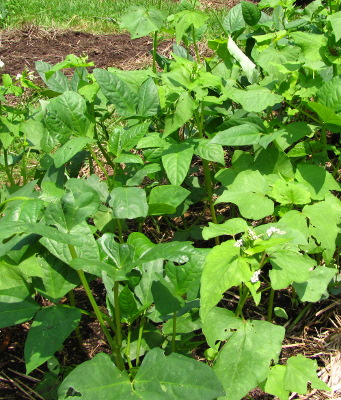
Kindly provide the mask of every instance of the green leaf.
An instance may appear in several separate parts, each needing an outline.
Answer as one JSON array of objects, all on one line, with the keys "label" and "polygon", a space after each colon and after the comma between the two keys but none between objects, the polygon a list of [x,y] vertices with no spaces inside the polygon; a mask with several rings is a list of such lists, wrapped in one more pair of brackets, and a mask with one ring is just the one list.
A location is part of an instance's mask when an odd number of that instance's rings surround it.
[{"label": "green leaf", "polygon": [[121,29],[126,29],[131,33],[131,38],[134,39],[145,36],[152,32],[159,31],[163,25],[166,16],[165,12],[151,7],[147,8],[140,6],[133,6],[128,9],[126,14],[122,16],[120,24]]},{"label": "green leaf", "polygon": [[72,289],[80,284],[80,281],[76,272],[67,265],[63,263],[50,254],[43,257],[38,257],[38,261],[42,273],[40,278],[34,278],[33,281],[35,289],[45,297],[56,303]]},{"label": "green leaf", "polygon": [[327,37],[322,34],[316,34],[309,32],[301,32],[297,31],[291,33],[291,35],[297,45],[302,49],[304,57],[312,61],[317,61],[321,60],[320,52],[322,47],[327,45]]},{"label": "green leaf", "polygon": [[166,357],[161,349],[155,348],[146,355],[134,381],[134,386],[141,399],[148,400],[155,400],[159,399],[168,400],[182,400],[188,398],[192,400],[213,400],[225,394],[221,384],[219,380],[209,366],[205,364],[179,354],[172,353],[170,356]]},{"label": "green leaf", "polygon": [[306,204],[310,203],[311,199],[310,192],[306,189],[304,185],[299,184],[295,182],[287,182],[283,180],[277,180],[273,186],[272,192],[271,192],[270,196],[274,198],[278,202],[282,204]]},{"label": "green leaf", "polygon": [[224,28],[228,33],[232,33],[240,30],[244,28],[245,26],[245,22],[243,18],[242,9],[242,7],[240,3],[239,3],[229,10],[229,11],[227,15],[224,19],[222,23]]},{"label": "green leaf", "polygon": [[317,102],[308,102],[307,104],[312,110],[318,114],[323,123],[332,125],[341,126],[341,119],[332,109],[321,104]]},{"label": "green leaf", "polygon": [[[331,109],[336,113],[341,113],[341,77],[335,77],[330,80],[324,83],[317,92],[317,98],[319,103]],[[341,25],[341,19],[340,21],[340,27]],[[341,11],[339,14],[341,15]]]},{"label": "green leaf", "polygon": [[232,184],[228,186],[228,190],[223,192],[223,194],[219,197],[215,203],[216,204],[224,202],[231,202],[238,205],[241,215],[245,218],[258,220],[272,214],[274,210],[273,202],[268,198],[265,195],[269,192],[270,188],[265,178],[261,175],[259,171],[245,170],[237,175]]},{"label": "green leaf", "polygon": [[225,235],[233,236],[237,234],[242,232],[246,232],[248,227],[247,223],[244,219],[240,218],[233,218],[228,220],[221,224],[216,224],[209,222],[209,226],[204,228],[202,234],[204,240],[208,240],[214,237]]},{"label": "green leaf", "polygon": [[221,145],[212,143],[207,139],[201,139],[198,146],[195,150],[195,154],[199,155],[201,158],[207,160],[217,162],[224,166],[225,165],[224,152],[224,151]]},{"label": "green leaf", "polygon": [[293,63],[297,61],[300,55],[300,48],[292,46],[287,46],[280,48],[269,46],[259,54],[257,62],[262,68],[265,71],[272,77],[275,79],[283,80],[286,79],[286,74],[280,70],[280,66],[287,64]]},{"label": "green leaf", "polygon": [[328,15],[327,20],[330,21],[335,37],[335,41],[338,42],[341,37],[341,11],[339,11],[332,14],[333,15]]},{"label": "green leaf", "polygon": [[63,94],[50,100],[46,108],[45,119],[46,127],[53,136],[62,143],[66,141],[70,135],[86,136],[90,133],[91,121],[90,116],[87,112],[87,107],[84,98],[75,92],[69,91],[65,91]]},{"label": "green leaf", "polygon": [[272,394],[276,396],[281,400],[288,400],[291,391],[284,388],[284,379],[287,368],[287,366],[283,365],[276,365],[272,367],[266,381],[260,387],[267,393]]},{"label": "green leaf", "polygon": [[0,328],[2,328],[18,324],[25,322],[31,319],[40,308],[40,307],[30,296],[30,294],[26,286],[21,286],[17,287],[13,287],[6,289],[0,290]]},{"label": "green leaf", "polygon": [[[260,384],[269,375],[271,362],[278,360],[285,331],[283,327],[274,325],[268,322],[262,321],[246,321],[235,331],[219,353],[214,365],[213,369],[221,380],[229,400],[239,400],[251,390]],[[227,320],[225,327],[226,330],[235,329],[236,323],[229,324]]]},{"label": "green leaf", "polygon": [[201,280],[201,308],[200,313],[202,321],[204,321],[208,312],[221,300],[223,293],[231,287],[236,286],[243,282],[250,280],[253,274],[248,263],[247,259],[240,257],[240,249],[234,246],[235,241],[231,240],[213,248],[208,255],[207,255]]},{"label": "green leaf", "polygon": [[275,307],[274,310],[274,312],[277,317],[284,318],[288,320],[289,317],[288,316],[284,308],[279,307]]},{"label": "green leaf", "polygon": [[301,394],[307,393],[307,385],[309,381],[312,388],[330,391],[330,389],[325,383],[318,379],[316,373],[317,365],[316,361],[306,358],[302,354],[294,357],[290,357],[287,362],[287,367],[284,378],[284,387],[289,390]]},{"label": "green leaf", "polygon": [[201,276],[203,268],[203,263],[201,263],[196,260],[196,262],[189,262],[183,265],[174,265],[174,263],[168,262],[165,267],[165,271],[167,276],[172,284],[177,295],[181,296],[185,295],[192,285],[196,282],[200,281]]},{"label": "green leaf", "polygon": [[42,209],[43,203],[40,199],[27,198],[24,200],[17,200],[11,201],[7,203],[6,208],[3,214],[2,221],[5,222],[5,221],[10,222],[10,221],[27,222],[35,223],[39,217]]},{"label": "green leaf", "polygon": [[305,282],[301,283],[294,283],[293,285],[299,297],[302,302],[316,302],[320,301],[322,297],[328,297],[328,293],[327,288],[331,280],[337,272],[335,269],[329,268],[323,266],[319,266],[311,272],[309,279]]},{"label": "green leaf", "polygon": [[186,9],[174,15],[175,28],[176,34],[176,43],[180,43],[188,28],[192,26],[197,29],[201,28],[205,23],[208,18],[206,14],[201,11],[197,10],[190,10]]},{"label": "green leaf", "polygon": [[67,308],[60,306],[52,306],[44,308],[36,314],[35,318],[30,328],[25,345],[25,353],[26,373],[28,374],[53,356],[56,351],[60,349],[64,341],[69,335],[78,325],[80,320],[81,314],[78,309],[69,307]]},{"label": "green leaf", "polygon": [[58,93],[62,93],[69,90],[70,86],[68,78],[60,71],[56,71],[49,79],[46,76],[46,72],[50,71],[53,67],[52,65],[46,62],[42,61],[37,61],[35,64],[35,68],[42,79],[49,89],[53,91]]},{"label": "green leaf", "polygon": [[98,210],[100,206],[100,200],[98,192],[87,184],[85,181],[75,178],[70,178],[65,186],[68,191],[62,198],[62,206],[68,228],[70,229],[82,222],[87,218],[95,214]]},{"label": "green leaf", "polygon": [[243,19],[248,25],[252,26],[256,25],[259,21],[261,17],[261,12],[256,5],[250,2],[244,1],[241,2],[241,3]]},{"label": "green leaf", "polygon": [[273,253],[270,259],[273,268],[269,272],[272,288],[275,290],[283,289],[287,287],[293,282],[299,282],[297,283],[305,282],[309,278],[310,272],[316,265],[316,261],[305,255],[284,250]]},{"label": "green leaf", "polygon": [[268,108],[273,106],[278,103],[282,103],[283,97],[277,94],[272,92],[267,88],[256,85],[247,86],[247,90],[235,89],[231,94],[232,99],[236,102],[241,104],[242,108],[246,111],[251,112],[261,112]]},{"label": "green leaf", "polygon": [[329,191],[334,190],[339,191],[340,187],[331,174],[321,167],[316,165],[302,164],[298,164],[295,176],[298,182],[300,182],[309,190],[312,199],[317,200],[323,200]]},{"label": "green leaf", "polygon": [[188,190],[180,186],[168,185],[163,185],[161,186],[157,186],[152,189],[150,193],[149,200],[149,215],[160,215],[162,210],[159,206],[166,205],[165,212],[167,214],[171,214],[175,212],[177,207],[181,205],[191,193]]},{"label": "green leaf", "polygon": [[80,151],[88,144],[94,142],[94,140],[86,137],[77,137],[79,138],[74,138],[70,140],[61,147],[56,151],[53,156],[54,160],[54,164],[56,168],[58,168],[65,164],[67,162]]},{"label": "green leaf", "polygon": [[228,340],[238,330],[243,327],[243,321],[235,316],[234,312],[223,308],[215,307],[209,311],[205,319],[203,327],[203,332],[210,347],[213,348],[220,347],[215,343],[218,341],[220,342]]},{"label": "green leaf", "polygon": [[113,103],[118,113],[123,116],[129,116],[134,115],[136,111],[137,97],[136,93],[121,79],[116,75],[105,70],[101,69],[94,69],[93,73],[105,97],[112,103]]},{"label": "green leaf", "polygon": [[113,210],[113,214],[115,218],[124,219],[132,219],[140,217],[146,217],[148,213],[148,206],[146,198],[146,191],[140,188],[130,187],[127,188],[119,187],[112,190],[110,194],[111,199],[110,199],[109,203]]},{"label": "green leaf", "polygon": [[80,396],[84,400],[93,400],[117,398],[118,399],[140,399],[137,395],[133,394],[132,384],[127,373],[119,370],[111,360],[110,356],[104,353],[99,353],[90,360],[78,365],[64,380],[58,390],[59,400],[70,399],[78,400]]},{"label": "green leaf", "polygon": [[144,117],[156,115],[158,111],[160,105],[159,96],[156,84],[154,82],[153,78],[149,77],[141,86],[138,92],[137,107],[137,114]]},{"label": "green leaf", "polygon": [[107,233],[102,236],[98,241],[100,245],[105,253],[113,262],[115,266],[119,269],[125,270],[128,272],[134,267],[133,263],[135,255],[134,252],[134,247],[130,244],[120,244],[115,241],[112,234]]},{"label": "green leaf", "polygon": [[124,286],[124,287],[121,291],[119,297],[119,302],[121,314],[121,316],[129,321],[134,315],[138,313],[138,310],[136,301],[133,295],[128,286]]},{"label": "green leaf", "polygon": [[259,127],[254,124],[245,124],[243,125],[237,125],[220,132],[218,132],[210,142],[210,144],[219,144],[225,146],[240,146],[257,144],[261,136]]},{"label": "green leaf", "polygon": [[171,115],[166,117],[163,137],[166,137],[183,126],[187,122],[192,118],[194,112],[198,105],[196,101],[192,98],[187,91],[181,93],[177,102],[176,103],[175,110],[171,114]]},{"label": "green leaf", "polygon": [[179,144],[173,144],[163,151],[162,158],[162,162],[166,172],[168,178],[172,185],[180,186],[186,177],[192,160],[193,152],[194,152],[193,147],[185,143]]},{"label": "green leaf", "polygon": [[166,320],[172,318],[174,312],[178,311],[184,307],[185,303],[184,299],[176,294],[173,287],[167,282],[163,279],[159,278],[159,281],[154,281],[151,286],[152,295],[154,300],[155,308],[159,315],[162,320]]}]

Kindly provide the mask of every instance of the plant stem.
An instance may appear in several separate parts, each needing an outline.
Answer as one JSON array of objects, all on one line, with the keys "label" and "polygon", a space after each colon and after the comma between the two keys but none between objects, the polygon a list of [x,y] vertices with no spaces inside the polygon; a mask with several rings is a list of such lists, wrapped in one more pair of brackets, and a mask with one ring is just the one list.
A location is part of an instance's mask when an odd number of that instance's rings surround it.
[{"label": "plant stem", "polygon": [[193,24],[192,26],[192,37],[195,51],[197,62],[200,63],[200,57],[197,44],[195,37],[195,29]]},{"label": "plant stem", "polygon": [[122,229],[122,225],[120,219],[116,219],[117,227],[118,234],[119,240],[119,241],[122,245],[124,243]]},{"label": "plant stem", "polygon": [[172,335],[171,350],[172,352],[176,352],[176,338],[177,316],[177,312],[174,312],[173,315],[173,328]]},{"label": "plant stem", "polygon": [[304,316],[308,310],[312,307],[313,303],[308,303],[301,311],[299,314],[288,328],[287,331],[291,331],[299,322]]},{"label": "plant stem", "polygon": [[106,178],[109,184],[110,181],[110,178],[107,172],[95,153],[92,149],[90,145],[87,145],[88,149],[93,159],[94,159],[98,166],[101,170]]},{"label": "plant stem", "polygon": [[131,369],[133,368],[130,357],[130,353],[131,335],[131,324],[128,324],[127,342],[126,349],[125,348],[125,353],[127,361],[130,370]]},{"label": "plant stem", "polygon": [[[75,332],[76,336],[79,346],[82,351],[85,351],[85,348],[83,343],[82,338],[79,327],[78,325],[75,329]],[[73,307],[76,307],[76,304],[73,290],[72,290],[68,293],[70,305]]]},{"label": "plant stem", "polygon": [[118,349],[121,349],[122,345],[122,338],[121,317],[120,313],[119,296],[119,282],[115,280],[114,287],[114,306],[115,316],[116,334],[115,338]]},{"label": "plant stem", "polygon": [[242,283],[241,288],[241,293],[237,307],[235,314],[238,318],[242,313],[243,308],[246,301],[248,297],[249,291],[249,290],[246,286],[244,287]]},{"label": "plant stem", "polygon": [[145,320],[146,322],[145,313],[146,312],[145,310],[142,317],[141,317],[139,329],[138,336],[136,351],[136,367],[139,365],[140,361],[140,352],[141,344],[144,328]]},{"label": "plant stem", "polygon": [[156,66],[156,62],[157,46],[157,42],[158,32],[156,31],[154,32],[153,41],[153,48],[152,57],[153,55],[152,68],[153,72],[156,73],[157,71]]},{"label": "plant stem", "polygon": [[15,186],[15,182],[11,173],[8,163],[8,156],[7,151],[8,150],[4,149],[4,157],[5,171],[9,181],[11,185],[11,186]]},{"label": "plant stem", "polygon": [[[111,348],[113,355],[115,359],[116,365],[120,370],[125,370],[124,365],[122,357],[119,350],[117,347],[115,342],[111,336],[104,322],[102,315],[94,298],[86,278],[83,270],[77,270],[79,277],[84,288],[88,298],[94,311],[99,322],[102,330]],[[68,247],[71,255],[73,259],[77,259],[77,254],[74,246],[69,244]]]},{"label": "plant stem", "polygon": [[274,301],[274,296],[275,292],[274,289],[271,288],[269,297],[268,310],[267,320],[268,322],[272,322],[272,317]]}]

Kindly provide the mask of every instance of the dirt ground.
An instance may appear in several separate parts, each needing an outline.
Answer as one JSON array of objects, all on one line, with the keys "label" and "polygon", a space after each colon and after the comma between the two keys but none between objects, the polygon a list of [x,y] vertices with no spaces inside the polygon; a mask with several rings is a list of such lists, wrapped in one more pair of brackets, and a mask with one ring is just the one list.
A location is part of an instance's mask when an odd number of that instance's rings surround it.
[{"label": "dirt ground", "polygon": [[[19,30],[3,32],[0,35],[0,58],[4,65],[0,72],[15,75],[26,69],[30,71],[35,71],[35,62],[40,60],[54,64],[63,61],[68,54],[74,54],[77,56],[88,55],[88,60],[93,61],[98,68],[115,67],[126,69],[136,69],[144,67],[152,60],[149,52],[152,48],[152,41],[149,37],[131,40],[129,34],[111,35],[94,35],[89,33],[68,31],[64,32],[54,31],[45,31],[37,27],[28,27]],[[166,42],[162,47],[168,46]]]}]

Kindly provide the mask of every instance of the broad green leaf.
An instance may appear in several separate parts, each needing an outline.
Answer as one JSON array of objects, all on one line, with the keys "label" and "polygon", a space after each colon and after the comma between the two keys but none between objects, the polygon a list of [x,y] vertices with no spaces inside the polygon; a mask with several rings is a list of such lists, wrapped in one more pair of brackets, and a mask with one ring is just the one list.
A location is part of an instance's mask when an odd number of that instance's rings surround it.
[{"label": "broad green leaf", "polygon": [[55,92],[60,93],[70,90],[70,84],[68,79],[61,71],[57,71],[48,79],[45,73],[53,69],[52,65],[46,62],[42,61],[37,61],[35,64],[35,68],[40,76],[44,82],[48,87],[50,89]]},{"label": "broad green leaf", "polygon": [[319,266],[311,272],[309,279],[305,282],[301,283],[294,283],[293,285],[297,294],[302,302],[316,302],[320,301],[323,296],[328,298],[328,293],[327,289],[328,285],[333,277],[337,272],[335,269],[329,268],[323,266]]},{"label": "broad green leaf", "polygon": [[56,151],[53,156],[54,160],[54,164],[56,168],[58,168],[65,164],[67,162],[80,151],[88,144],[93,142],[95,140],[85,137],[77,137],[79,138],[74,138],[70,140],[61,147]]},{"label": "broad green leaf", "polygon": [[157,114],[160,105],[159,96],[156,84],[155,84],[153,79],[150,76],[141,86],[137,94],[138,98],[137,107],[137,114],[143,117],[152,116]]},{"label": "broad green leaf", "polygon": [[270,188],[265,178],[257,171],[246,170],[238,174],[232,184],[228,186],[228,190],[223,192],[223,194],[219,197],[215,203],[216,204],[224,202],[231,202],[237,204],[240,212],[244,218],[253,219],[257,220],[272,214],[274,210],[273,202],[268,198],[265,195],[269,192]]},{"label": "broad green leaf", "polygon": [[262,68],[265,71],[273,78],[283,80],[287,77],[285,73],[281,72],[280,66],[287,63],[292,63],[296,62],[299,57],[300,53],[300,48],[292,46],[287,46],[280,48],[269,46],[259,54],[257,62]]},{"label": "broad green leaf", "polygon": [[148,35],[152,32],[159,31],[163,25],[166,16],[166,12],[153,8],[154,7],[147,8],[140,6],[133,6],[128,9],[126,14],[123,15],[121,19],[120,26],[122,29],[126,29],[130,32],[132,40],[134,39]]},{"label": "broad green leaf", "polygon": [[317,102],[308,102],[307,104],[312,110],[316,112],[322,121],[323,123],[332,125],[341,126],[341,118],[330,108]]},{"label": "broad green leaf", "polygon": [[151,164],[147,164],[136,172],[137,173],[127,180],[126,185],[129,186],[136,186],[141,185],[142,182],[145,177],[160,171],[161,170],[161,166],[159,164],[155,163],[149,163]]},{"label": "broad green leaf", "polygon": [[118,269],[122,269],[128,272],[134,267],[133,263],[135,255],[134,252],[134,247],[130,244],[120,244],[115,241],[112,234],[107,233],[102,236],[98,241],[102,249],[105,253]]},{"label": "broad green leaf", "polygon": [[123,116],[129,116],[134,115],[136,111],[137,97],[136,93],[121,79],[116,75],[105,70],[101,69],[94,69],[93,73],[103,93],[108,100],[113,103],[118,113]]},{"label": "broad green leaf", "polygon": [[185,303],[184,299],[175,293],[174,288],[168,282],[163,279],[159,278],[159,280],[153,282],[151,286],[151,290],[155,305],[155,309],[159,315],[160,319],[167,320],[173,317],[173,313],[178,311],[184,307]]},{"label": "broad green leaf", "polygon": [[[157,186],[152,189],[150,193],[149,200],[149,215],[151,215],[151,211],[154,210],[153,215],[157,209],[157,205],[166,205],[171,207],[175,213],[176,208],[182,204],[186,199],[189,196],[190,192],[186,189],[180,186],[170,185],[164,185],[160,186]],[[157,215],[161,214],[156,214]]]},{"label": "broad green leaf", "polygon": [[302,355],[297,355],[297,356],[289,358],[287,362],[287,367],[284,378],[284,387],[292,392],[296,392],[300,394],[305,394],[307,391],[307,385],[309,381],[312,388],[330,391],[330,388],[322,381],[317,377],[316,373],[317,365],[316,361],[306,358]]},{"label": "broad green leaf", "polygon": [[240,257],[240,249],[234,246],[235,242],[231,240],[213,248],[208,255],[207,255],[201,280],[201,306],[200,313],[202,321],[205,321],[208,312],[215,306],[216,306],[223,296],[223,293],[231,287],[236,286],[243,282],[250,280],[253,274],[248,263],[247,259]]},{"label": "broad green leaf", "polygon": [[30,146],[31,147],[37,150],[41,150],[41,142],[43,138],[47,133],[46,129],[42,122],[31,119],[24,121],[20,123],[20,131],[24,133],[26,139]]},{"label": "broad green leaf", "polygon": [[12,221],[34,223],[37,221],[41,214],[43,203],[40,199],[26,198],[22,200],[14,200],[7,203],[6,208],[3,213],[2,222],[8,222]]},{"label": "broad green leaf", "polygon": [[148,206],[146,198],[146,191],[140,188],[130,187],[127,188],[119,187],[112,190],[110,194],[111,199],[110,199],[109,203],[113,210],[113,214],[115,218],[124,219],[132,219],[140,217],[146,217],[148,213]]},{"label": "broad green leaf", "polygon": [[36,368],[51,358],[56,351],[60,349],[64,341],[74,329],[78,326],[81,316],[81,312],[76,308],[57,306],[50,306],[44,308],[36,314],[29,331],[25,345],[25,354],[26,372],[28,374]]},{"label": "broad green leaf", "polygon": [[261,12],[257,6],[253,3],[245,1],[241,1],[243,19],[248,25],[252,26],[256,25],[259,21],[261,17]]},{"label": "broad green leaf", "polygon": [[288,320],[289,318],[285,309],[280,307],[274,307],[274,314],[278,317],[283,318]]},{"label": "broad green leaf", "polygon": [[244,28],[245,26],[245,22],[243,18],[242,9],[241,4],[237,4],[232,8],[229,11],[227,15],[224,19],[222,23],[223,26],[226,31],[231,34],[232,33],[240,30]]},{"label": "broad green leaf", "polygon": [[192,26],[197,29],[201,28],[205,23],[208,17],[205,13],[199,10],[190,10],[186,9],[179,12],[174,15],[174,19],[176,36],[176,43],[180,43],[183,37],[187,30]]},{"label": "broad green leaf", "polygon": [[23,289],[26,289],[26,294],[29,294],[25,280],[24,276],[25,276],[18,267],[8,264],[3,261],[0,261],[0,291],[6,289],[8,289],[18,287],[23,287]]},{"label": "broad green leaf", "polygon": [[40,308],[40,306],[32,299],[28,290],[26,286],[21,286],[17,287],[12,287],[7,289],[0,290],[0,328],[2,328],[22,323],[27,321],[31,319]]},{"label": "broad green leaf", "polygon": [[164,130],[163,137],[166,137],[183,126],[187,122],[192,118],[194,112],[198,105],[196,101],[192,98],[187,91],[181,93],[176,103],[175,110],[170,115],[166,117]]},{"label": "broad green leaf", "polygon": [[304,56],[308,59],[312,61],[317,61],[321,60],[321,56],[320,52],[322,47],[327,45],[327,37],[322,34],[316,34],[309,32],[301,32],[298,31],[290,33],[295,42],[302,50]]},{"label": "broad green leaf", "polygon": [[140,155],[134,154],[129,153],[127,154],[121,154],[113,160],[114,163],[121,164],[142,164],[143,166],[143,161]]},{"label": "broad green leaf", "polygon": [[133,246],[134,248],[134,252],[136,256],[136,258],[140,258],[141,257],[154,247],[155,247],[155,244],[151,242],[152,241],[143,234],[143,233],[138,232],[134,232],[129,235],[129,236],[127,240],[127,244]]},{"label": "broad green leaf", "polygon": [[[280,353],[285,331],[283,327],[274,325],[268,322],[255,320],[242,323],[240,327],[235,331],[219,353],[214,365],[213,369],[221,380],[226,392],[226,397],[230,400],[239,400],[251,390],[260,384],[268,375],[270,371],[270,366],[272,362],[277,362]],[[235,329],[235,323],[229,324],[227,323],[225,329]]]},{"label": "broad green leaf", "polygon": [[[336,113],[341,113],[341,77],[334,77],[334,78],[324,83],[317,92],[317,98],[319,103],[331,109]],[[341,19],[340,21],[340,27],[341,25]],[[341,17],[341,11],[340,14]]]},{"label": "broad green leaf", "polygon": [[242,125],[237,125],[220,132],[218,132],[210,142],[210,144],[219,144],[225,146],[240,146],[257,144],[261,136],[260,132],[259,127],[253,124],[246,124]]},{"label": "broad green leaf", "polygon": [[218,378],[209,366],[196,360],[174,353],[166,357],[161,349],[155,348],[146,355],[134,381],[134,387],[140,398],[146,400],[162,400],[182,400],[188,398],[192,400],[213,400],[225,394],[221,384]]},{"label": "broad green leaf", "polygon": [[221,224],[216,224],[209,222],[209,226],[204,228],[202,234],[204,240],[208,240],[214,237],[225,235],[233,236],[237,234],[242,232],[246,232],[248,227],[247,223],[244,219],[240,218],[233,218],[228,220]]},{"label": "broad green leaf", "polygon": [[341,10],[330,15],[328,15],[327,20],[329,20],[331,24],[335,37],[336,43],[341,37]]},{"label": "broad green leaf", "polygon": [[76,272],[71,268],[50,254],[43,257],[38,257],[38,262],[42,271],[41,277],[34,278],[33,282],[35,289],[45,297],[56,303],[72,289],[80,284],[80,281]]},{"label": "broad green leaf", "polygon": [[47,106],[45,116],[45,124],[50,133],[58,140],[62,143],[68,139],[70,135],[87,136],[90,134],[91,121],[90,116],[87,112],[87,106],[84,98],[75,92],[69,91],[65,91],[63,94],[50,100]]},{"label": "broad green leaf", "polygon": [[297,165],[297,168],[295,176],[298,182],[302,183],[309,191],[312,199],[317,200],[323,200],[328,192],[332,190],[340,191],[340,186],[335,180],[332,175],[323,168],[316,165],[302,164],[302,163]]},{"label": "broad green leaf", "polygon": [[271,255],[270,260],[272,267],[269,273],[272,287],[275,290],[283,289],[289,286],[293,282],[303,283],[310,277],[310,272],[316,265],[316,261],[305,255],[284,250],[282,251],[277,251]]},{"label": "broad green leaf", "polygon": [[149,123],[140,123],[135,125],[127,127],[117,127],[110,132],[109,143],[109,149],[115,156],[119,156],[124,149],[128,151],[135,147],[140,140],[142,140],[143,136],[147,133],[149,127]]},{"label": "broad green leaf", "polygon": [[161,273],[162,276],[163,270],[163,260],[159,259],[154,261],[144,263],[139,267],[142,272],[142,277],[139,283],[135,289],[135,293],[143,307],[151,305],[153,302],[153,298],[151,290],[152,285],[154,281],[158,281]]},{"label": "broad green leaf", "polygon": [[227,47],[229,52],[239,63],[241,67],[247,78],[251,84],[257,82],[258,78],[258,71],[256,70],[256,66],[242,51],[237,45],[231,37],[230,36],[228,40]]},{"label": "broad green leaf", "polygon": [[247,90],[235,89],[231,94],[232,99],[236,102],[241,104],[242,108],[246,111],[251,112],[261,112],[268,108],[273,106],[278,103],[281,103],[283,99],[282,96],[272,92],[267,88],[256,85],[247,86]]},{"label": "broad green leaf", "polygon": [[121,314],[121,317],[129,321],[134,315],[138,313],[138,310],[136,301],[133,295],[128,286],[124,286],[119,295],[119,302]]},{"label": "broad green leaf", "polygon": [[110,356],[104,353],[99,353],[90,360],[78,365],[64,380],[58,390],[59,400],[73,399],[77,400],[80,396],[84,400],[108,400],[112,398],[132,400],[141,398],[133,393],[132,385],[127,373],[119,370],[112,361]]},{"label": "broad green leaf", "polygon": [[185,264],[181,265],[175,265],[169,261],[165,267],[165,271],[167,276],[174,287],[176,294],[182,296],[186,294],[191,285],[195,282],[200,281],[201,276],[203,267],[200,263],[194,262],[189,262]]},{"label": "broad green leaf", "polygon": [[96,213],[100,206],[100,199],[97,191],[85,183],[85,181],[75,178],[70,178],[66,185],[65,185],[68,190],[62,198],[62,206],[68,228],[70,229],[77,225]]},{"label": "broad green leaf", "polygon": [[224,151],[221,145],[212,143],[207,139],[201,139],[198,146],[195,150],[195,154],[199,155],[202,159],[203,159],[220,163],[221,165],[225,165],[224,152]]},{"label": "broad green leaf", "polygon": [[193,147],[189,146],[185,142],[180,144],[173,144],[163,151],[162,158],[163,167],[164,167],[168,178],[172,185],[180,186],[186,177],[192,160],[193,152],[194,152]]},{"label": "broad green leaf", "polygon": [[235,316],[234,312],[223,308],[215,307],[209,311],[205,319],[203,326],[203,332],[206,338],[207,342],[211,348],[216,348],[217,344],[215,343],[218,341],[225,341],[229,339],[238,330],[243,327],[243,321]]},{"label": "broad green leaf", "polygon": [[337,238],[339,230],[338,229],[338,225],[341,215],[341,210],[340,201],[330,194],[331,197],[326,197],[326,201],[322,201],[314,204],[305,206],[302,211],[303,215],[309,218],[310,228],[310,234],[315,238],[318,245],[320,245],[323,250],[323,256],[327,265],[332,259],[335,251]]},{"label": "broad green leaf", "polygon": [[284,377],[288,366],[279,364],[272,367],[270,371],[266,381],[260,387],[267,393],[277,396],[281,400],[288,400],[291,391],[284,388]]},{"label": "broad green leaf", "polygon": [[281,136],[276,138],[277,143],[283,151],[296,142],[305,136],[309,136],[312,132],[311,127],[307,123],[303,122],[295,122],[284,126],[282,130]]},{"label": "broad green leaf", "polygon": [[310,192],[306,189],[304,185],[298,183],[292,182],[287,182],[283,180],[277,180],[273,186],[272,192],[271,192],[270,196],[274,198],[278,202],[282,204],[306,204],[310,203],[311,197]]}]

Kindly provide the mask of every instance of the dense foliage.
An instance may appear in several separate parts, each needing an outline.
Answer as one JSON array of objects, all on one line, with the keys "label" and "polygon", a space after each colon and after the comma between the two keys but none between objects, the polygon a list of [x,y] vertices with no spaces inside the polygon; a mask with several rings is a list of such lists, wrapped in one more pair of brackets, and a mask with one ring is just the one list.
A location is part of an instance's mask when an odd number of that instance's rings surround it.
[{"label": "dense foliage", "polygon": [[[101,353],[73,369],[67,376],[52,370],[57,384],[47,399],[214,399],[239,400],[257,386],[283,400],[293,392],[306,393],[308,381],[312,388],[329,389],[316,375],[316,362],[301,356],[290,357],[286,365],[277,364],[286,330],[279,323],[287,316],[284,308],[274,307],[275,290],[288,290],[294,303],[314,303],[341,292],[337,267],[341,205],[335,193],[340,189],[336,179],[340,165],[338,143],[341,126],[341,11],[332,1],[326,6],[316,0],[303,10],[293,7],[293,0],[262,0],[258,6],[244,1],[233,8],[221,23],[221,37],[208,39],[206,57],[202,55],[207,15],[183,0],[176,14],[168,15],[154,8],[132,7],[120,23],[135,38],[151,34],[153,38],[153,67],[145,70],[125,71],[113,68],[88,70],[92,63],[71,55],[57,66],[37,61],[36,68],[47,88],[39,88],[26,73],[16,79],[3,74],[1,92],[1,168],[9,183],[1,189],[0,252],[0,328],[33,320],[24,346],[27,374],[53,358],[65,340],[74,330],[79,340],[82,313],[96,317],[111,350],[110,354]],[[27,86],[40,95],[39,107],[18,102],[17,107],[7,104],[8,94],[20,97]],[[173,241],[151,240],[145,228],[150,223],[158,229],[165,223],[175,232]],[[247,321],[242,311],[249,298],[257,308],[266,294],[268,313]],[[106,308],[98,306],[88,283],[99,278],[106,289]],[[82,285],[94,311],[90,313],[75,305],[73,289]],[[158,53],[158,45],[166,34],[176,38],[170,59]],[[226,309],[223,301],[231,288],[240,294],[236,309]],[[207,361],[202,362],[190,356],[193,349]],[[73,69],[72,78],[63,74],[62,69]],[[208,213],[212,222],[202,225]],[[81,177],[85,166],[91,174]],[[44,307],[38,298],[49,300]]]}]

